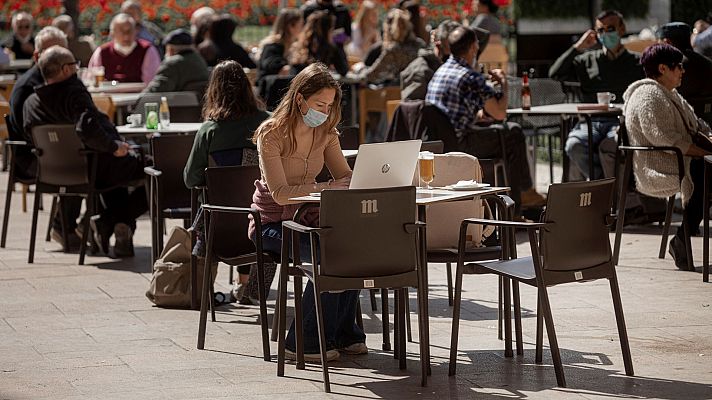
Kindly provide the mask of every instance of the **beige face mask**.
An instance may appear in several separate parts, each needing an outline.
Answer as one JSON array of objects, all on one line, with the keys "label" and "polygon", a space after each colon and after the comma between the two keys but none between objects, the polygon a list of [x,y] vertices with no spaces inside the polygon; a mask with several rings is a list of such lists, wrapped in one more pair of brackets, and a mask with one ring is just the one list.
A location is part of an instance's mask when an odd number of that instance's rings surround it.
[{"label": "beige face mask", "polygon": [[134,50],[137,45],[137,44],[134,40],[130,46],[124,46],[116,42],[114,42],[113,46],[115,51],[121,55],[123,56],[127,56],[128,55]]}]

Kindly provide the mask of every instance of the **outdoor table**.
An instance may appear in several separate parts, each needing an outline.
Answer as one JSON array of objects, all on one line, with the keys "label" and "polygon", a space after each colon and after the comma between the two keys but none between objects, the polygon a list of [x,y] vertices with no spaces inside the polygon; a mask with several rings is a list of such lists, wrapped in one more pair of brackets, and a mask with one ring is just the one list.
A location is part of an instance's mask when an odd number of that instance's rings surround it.
[{"label": "outdoor table", "polygon": [[157,129],[148,129],[143,125],[139,127],[132,127],[128,125],[122,125],[116,127],[119,134],[126,137],[132,137],[141,136],[150,137],[156,134],[194,134],[199,130],[202,125],[202,122],[194,122],[190,123],[171,123],[167,128],[160,127]]},{"label": "outdoor table", "polygon": [[91,93],[140,93],[146,86],[146,84],[142,82],[126,82],[108,81],[103,83],[98,87],[91,85],[87,86],[87,90]]},{"label": "outdoor table", "polygon": [[31,68],[33,64],[33,60],[29,59],[21,59],[19,60],[12,60],[7,64],[0,64],[0,71],[20,71],[27,70]]},{"label": "outdoor table", "polygon": [[704,172],[703,205],[704,212],[703,233],[703,282],[709,282],[709,228],[710,210],[709,212],[710,204],[710,190],[712,190],[709,182],[712,177],[712,156],[704,156]]},{"label": "outdoor table", "polygon": [[[416,192],[416,202],[418,209],[418,220],[427,224],[427,218],[426,213],[428,205],[454,201],[472,200],[482,196],[506,193],[511,189],[508,187],[489,187],[480,190],[466,191],[457,191],[442,189],[422,189],[418,188]],[[419,264],[425,268],[419,268],[420,280],[420,284],[424,286],[424,290],[426,297],[423,302],[424,309],[418,311],[423,313],[426,323],[424,329],[425,335],[429,344],[428,301],[427,297],[428,289],[427,248],[427,228],[423,233],[423,237],[420,244],[422,257]],[[306,203],[302,206],[321,202],[320,197],[308,195],[288,199],[291,201],[296,201]],[[430,371],[430,349],[427,347],[427,354],[423,357],[427,363],[428,371]],[[300,215],[299,210],[296,215]]]},{"label": "outdoor table", "polygon": [[[509,115],[534,116],[543,116],[560,115],[562,120],[561,139],[561,149],[564,154],[564,148],[569,129],[565,121],[568,116],[579,116],[585,119],[588,131],[588,156],[589,180],[594,179],[592,123],[592,117],[597,116],[614,117],[622,114],[622,105],[618,104],[612,104],[607,109],[597,108],[601,105],[586,103],[563,103],[550,105],[534,106],[527,110],[520,108],[509,109],[505,112]],[[562,181],[568,181],[568,176],[569,165],[567,157],[563,157],[563,174]]]}]

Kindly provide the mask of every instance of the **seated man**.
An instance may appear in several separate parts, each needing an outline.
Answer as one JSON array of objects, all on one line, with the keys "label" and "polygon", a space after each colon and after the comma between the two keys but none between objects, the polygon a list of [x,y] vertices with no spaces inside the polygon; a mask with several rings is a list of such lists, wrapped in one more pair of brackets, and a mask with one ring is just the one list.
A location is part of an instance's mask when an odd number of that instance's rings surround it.
[{"label": "seated man", "polygon": [[169,33],[164,40],[166,51],[166,58],[162,61],[154,78],[143,91],[146,92],[195,91],[198,96],[202,97],[209,78],[208,67],[205,61],[196,51],[192,43],[192,37],[186,30],[178,29]]},{"label": "seated man", "polygon": [[34,37],[32,36],[33,28],[33,18],[29,13],[22,11],[13,15],[11,21],[11,25],[13,33],[5,42],[3,46],[10,50],[14,55],[16,60],[25,59],[31,59],[34,51]]},{"label": "seated man", "polygon": [[[428,87],[426,101],[436,106],[447,115],[455,130],[460,142],[460,150],[481,158],[502,158],[502,149],[499,135],[486,131],[476,129],[478,115],[488,114],[497,121],[505,118],[508,101],[507,96],[507,81],[503,71],[496,69],[491,71],[492,78],[502,86],[502,92],[496,92],[486,84],[484,76],[473,69],[479,47],[475,31],[465,27],[457,27],[448,37],[451,56],[435,73]],[[518,125],[511,123],[502,131],[506,148],[507,177],[513,200],[520,206],[539,206],[545,203],[544,197],[537,193],[533,187],[527,160],[525,138],[521,129]]]},{"label": "seated man", "polygon": [[52,22],[52,26],[54,26],[61,30],[66,34],[68,42],[68,47],[77,59],[81,61],[81,65],[84,66],[88,65],[90,59],[96,47],[91,37],[78,35],[72,17],[66,14],[55,17]]},{"label": "seated man", "polygon": [[431,47],[418,50],[418,57],[411,62],[400,74],[401,94],[401,100],[424,100],[427,92],[427,87],[435,72],[450,56],[450,51],[447,40],[448,36],[453,30],[461,25],[457,22],[449,20],[442,21],[437,29],[431,31]]},{"label": "seated man", "polygon": [[[12,91],[9,102],[10,106],[10,125],[9,129],[10,139],[20,141],[29,139],[24,135],[23,107],[27,98],[34,93],[34,88],[44,83],[42,75],[36,62],[44,51],[53,46],[67,47],[68,43],[65,34],[55,27],[45,27],[35,36],[35,45],[33,57],[35,64],[18,79]],[[31,152],[31,146],[17,146],[13,154],[14,172],[19,179],[29,179],[34,177],[36,173],[36,158]],[[64,215],[67,216],[68,227],[68,248],[78,248],[79,242],[79,236],[75,234],[76,220],[81,210],[81,198],[73,197],[65,197],[60,200],[60,206]],[[52,239],[64,246],[64,241],[61,228],[61,222],[57,214],[54,219],[51,234]]]},{"label": "seated man", "polygon": [[120,11],[131,16],[136,24],[136,37],[147,41],[157,47],[160,46],[164,35],[161,29],[155,24],[143,18],[143,14],[140,2],[135,0],[127,0],[122,3]]},{"label": "seated man", "polygon": [[155,75],[160,63],[160,57],[156,48],[147,41],[136,38],[136,27],[133,18],[127,14],[121,12],[113,18],[110,24],[111,41],[102,45],[96,49],[89,62],[88,67],[104,66],[105,70],[105,80],[116,80],[120,82],[142,82],[147,83],[151,81]]},{"label": "seated man", "polygon": [[[640,54],[627,51],[619,40],[626,33],[623,17],[618,11],[605,11],[598,15],[595,24],[595,30],[588,30],[572,47],[559,57],[549,71],[550,77],[562,81],[576,81],[580,83],[584,103],[597,103],[597,92],[611,92],[615,94],[617,102],[623,102],[622,94],[632,82],[643,78],[643,71],[640,65]],[[571,162],[569,177],[573,179],[598,178],[602,175],[608,177],[613,176],[616,142],[616,134],[619,124],[617,118],[600,117],[593,119],[592,131],[594,158],[594,177],[589,177],[588,150],[588,134],[586,124],[579,122],[569,134],[564,148]],[[599,43],[603,45],[602,49],[587,51]]]},{"label": "seated man", "polygon": [[[87,148],[99,152],[96,181],[99,188],[106,188],[128,184],[133,181],[144,179],[143,164],[139,158],[129,154],[129,145],[122,141],[118,133],[105,114],[99,113],[92,101],[91,96],[77,75],[77,62],[69,50],[55,45],[43,53],[37,62],[46,84],[36,87],[35,92],[26,101],[23,109],[24,127],[25,134],[31,137],[32,127],[47,124],[76,124],[78,135]],[[96,243],[101,251],[108,255],[109,249],[109,236],[115,234],[114,256],[119,257],[133,256],[132,234],[135,229],[135,220],[148,209],[144,186],[139,186],[129,194],[127,187],[120,187],[101,194],[105,208],[99,216],[92,217],[91,223]]]}]

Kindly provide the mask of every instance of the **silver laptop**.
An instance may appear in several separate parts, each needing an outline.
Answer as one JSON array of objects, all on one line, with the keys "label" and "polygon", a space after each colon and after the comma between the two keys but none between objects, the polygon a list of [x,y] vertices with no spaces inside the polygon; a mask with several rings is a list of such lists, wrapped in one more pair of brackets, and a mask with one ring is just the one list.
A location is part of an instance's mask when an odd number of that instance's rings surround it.
[{"label": "silver laptop", "polygon": [[412,184],[422,140],[417,140],[401,141],[360,145],[349,188],[354,189],[371,189],[389,187],[408,186]]}]

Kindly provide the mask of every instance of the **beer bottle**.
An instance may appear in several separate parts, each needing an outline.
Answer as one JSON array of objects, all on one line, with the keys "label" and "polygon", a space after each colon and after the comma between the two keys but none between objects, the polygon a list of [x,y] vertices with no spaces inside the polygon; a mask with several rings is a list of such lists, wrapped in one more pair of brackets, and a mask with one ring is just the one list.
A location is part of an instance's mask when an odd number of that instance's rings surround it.
[{"label": "beer bottle", "polygon": [[524,72],[522,80],[521,97],[521,105],[523,110],[529,110],[531,107],[531,91],[529,85],[529,77],[527,72]]}]

